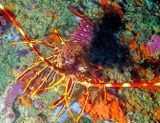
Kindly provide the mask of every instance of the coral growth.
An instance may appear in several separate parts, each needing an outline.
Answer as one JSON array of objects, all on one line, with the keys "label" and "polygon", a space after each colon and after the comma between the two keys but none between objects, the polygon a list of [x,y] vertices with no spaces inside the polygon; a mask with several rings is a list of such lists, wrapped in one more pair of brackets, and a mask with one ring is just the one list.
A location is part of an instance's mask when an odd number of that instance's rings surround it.
[{"label": "coral growth", "polygon": [[8,107],[10,107],[18,95],[22,93],[23,92],[23,88],[20,86],[22,85],[16,84],[13,86],[11,86],[13,87],[9,90],[7,98],[5,102],[4,103],[5,108],[4,106],[4,112],[6,112]]},{"label": "coral growth", "polygon": [[[125,23],[127,24],[131,23],[132,27],[132,31],[133,30],[140,33],[140,38],[138,39],[138,43],[140,44],[146,42],[149,37],[154,34],[156,34],[160,32],[160,28],[159,21],[160,23],[159,16],[159,8],[158,4],[152,2],[149,0],[143,0],[145,1],[138,0],[132,1],[134,0],[128,0],[127,3],[124,8],[126,12],[124,16]],[[147,5],[152,5],[154,6],[151,10],[147,8]],[[146,4],[146,1],[150,1],[151,4]]]},{"label": "coral growth", "polygon": [[[126,123],[126,121],[127,121],[123,111],[118,101],[118,98],[115,97],[107,92],[106,91],[106,95],[98,93],[95,97],[94,95],[95,101],[92,99],[88,100],[86,107],[84,111],[85,113],[89,114],[94,121],[103,120],[109,120],[118,121],[120,123]],[[82,96],[78,99],[78,103],[79,102],[81,107],[83,107],[85,99],[85,98],[86,97]],[[91,95],[92,97],[90,98],[93,98],[93,96]],[[92,94],[94,93],[90,93]],[[95,91],[94,92],[95,94]]]},{"label": "coral growth", "polygon": [[144,122],[148,123],[154,121],[154,122],[158,122],[157,115],[158,114],[154,111],[158,109],[156,108],[159,108],[158,104],[159,100],[159,99],[154,100],[156,99],[154,98],[158,98],[152,94],[151,94],[144,90],[140,89],[123,89],[125,90],[121,90],[123,91],[123,95],[126,95],[126,102],[127,100],[126,106],[128,118],[129,118],[131,122],[137,123]]},{"label": "coral growth", "polygon": [[152,35],[148,41],[147,40],[146,46],[149,50],[151,53],[156,54],[160,51],[160,36],[158,35]]}]

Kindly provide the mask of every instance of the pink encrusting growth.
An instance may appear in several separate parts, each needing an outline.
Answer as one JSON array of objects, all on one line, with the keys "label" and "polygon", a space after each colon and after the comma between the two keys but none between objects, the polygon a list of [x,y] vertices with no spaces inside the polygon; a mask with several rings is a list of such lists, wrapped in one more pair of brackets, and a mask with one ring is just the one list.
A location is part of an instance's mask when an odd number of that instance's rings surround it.
[{"label": "pink encrusting growth", "polygon": [[11,107],[11,106],[15,100],[19,95],[23,93],[23,91],[24,87],[22,83],[15,83],[10,89],[7,95],[7,98],[4,102],[4,109],[3,107],[2,112],[6,113],[7,112],[9,107]]},{"label": "pink encrusting growth", "polygon": [[153,54],[157,54],[160,50],[160,36],[158,35],[152,35],[146,44],[147,49]]},{"label": "pink encrusting growth", "polygon": [[73,6],[69,6],[69,10],[75,15],[79,17],[80,17],[81,20],[78,27],[75,31],[71,36],[69,39],[69,41],[78,42],[82,44],[83,45],[89,45],[91,42],[93,36],[93,32],[94,28],[93,29],[94,24],[93,23],[90,19],[85,16],[84,15],[80,10]]},{"label": "pink encrusting growth", "polygon": [[[8,108],[10,108],[15,100],[16,100],[17,97],[23,94],[23,91],[27,82],[26,79],[33,75],[33,73],[37,71],[39,69],[37,68],[35,69],[32,70],[34,71],[30,71],[26,74],[24,75],[22,79],[13,84],[11,88],[9,88],[9,91],[7,93],[7,97],[5,101],[4,102],[4,109],[3,107],[2,112],[6,113],[8,110]],[[23,69],[19,71],[20,72],[22,72]]]}]

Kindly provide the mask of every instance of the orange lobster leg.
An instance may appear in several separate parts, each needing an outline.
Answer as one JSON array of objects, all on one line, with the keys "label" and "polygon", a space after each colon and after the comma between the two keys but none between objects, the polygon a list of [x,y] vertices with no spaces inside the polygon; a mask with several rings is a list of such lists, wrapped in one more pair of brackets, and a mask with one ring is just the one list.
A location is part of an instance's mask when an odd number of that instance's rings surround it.
[{"label": "orange lobster leg", "polygon": [[[58,105],[64,101],[64,97],[65,99],[67,94],[67,97],[69,95],[70,97],[71,92],[69,91],[73,90],[69,88],[72,87],[70,85],[74,86],[72,85],[74,84],[70,82],[72,82],[69,78],[69,82],[68,80],[66,91],[67,90],[61,97],[50,106],[50,109],[52,109],[56,107]],[[62,77],[61,80],[58,81],[63,81],[64,79],[64,77]],[[68,83],[69,83],[69,84],[68,85]]]},{"label": "orange lobster leg", "polygon": [[[41,90],[47,90],[51,89],[56,86],[62,86],[60,85],[64,84],[65,78],[66,78],[64,74],[55,84],[54,81],[55,83],[55,79],[54,79],[56,75],[55,75],[52,81],[49,85],[50,86],[43,89]],[[53,83],[54,83],[54,84],[53,85]]]},{"label": "orange lobster leg", "polygon": [[53,72],[52,69],[47,76],[43,78],[41,84],[37,87],[36,91],[35,89],[31,96],[31,98],[34,98],[39,89],[45,84],[43,83],[46,83],[47,82],[49,77],[50,77]]},{"label": "orange lobster leg", "polygon": [[30,84],[34,81],[36,77],[40,75],[48,66],[43,67],[42,69],[35,73],[35,74],[28,82],[23,92],[25,93]]},{"label": "orange lobster leg", "polygon": [[[78,122],[81,117],[84,110],[86,106],[88,100],[89,94],[88,88],[86,88],[86,94],[85,92],[86,97],[83,108],[82,108],[80,113],[79,114],[77,118],[75,118],[74,114],[73,114],[71,109],[69,105],[69,102],[66,98],[65,101],[66,104],[70,115],[74,121],[74,122]],[[73,93],[73,90],[72,91]]]},{"label": "orange lobster leg", "polygon": [[[56,121],[59,117],[64,111],[65,107],[66,109],[67,104],[64,104],[62,108],[59,112],[53,119],[53,121]],[[73,95],[71,95],[65,98],[64,99],[68,98],[68,103],[71,99],[71,96]],[[63,101],[64,101],[64,100],[63,99]]]},{"label": "orange lobster leg", "polygon": [[76,120],[76,122],[78,122],[82,115],[83,111],[84,111],[88,101],[89,96],[89,92],[87,87],[86,95],[85,93],[86,97],[85,100],[84,105],[79,115]]},{"label": "orange lobster leg", "polygon": [[69,96],[73,90],[74,86],[74,83],[71,78],[70,78],[68,82],[68,85],[66,89],[68,91],[66,92]]},{"label": "orange lobster leg", "polygon": [[66,107],[66,105],[63,105],[63,106],[56,116],[53,118],[53,122],[57,120],[64,111]]},{"label": "orange lobster leg", "polygon": [[57,29],[54,28],[50,31],[53,32],[57,37],[58,35],[59,40],[60,40],[62,45],[66,44],[65,43],[65,42],[62,37],[60,33]]},{"label": "orange lobster leg", "polygon": [[[53,104],[48,107],[51,109],[53,109],[57,106],[64,101],[65,95],[64,93],[60,98],[56,100]],[[64,80],[64,77],[63,77],[56,83],[58,83]],[[47,89],[48,89],[48,88],[44,88]],[[50,88],[52,87],[48,87]]]},{"label": "orange lobster leg", "polygon": [[49,106],[50,109],[54,109],[56,107],[64,101],[65,95],[62,95],[61,97],[56,100],[53,104]]},{"label": "orange lobster leg", "polygon": [[[43,63],[43,61],[39,61],[41,62],[38,62],[34,64],[27,69],[16,78],[16,82],[17,81],[24,75],[29,71],[41,64]],[[51,56],[47,58],[49,60],[55,57],[56,56]]]},{"label": "orange lobster leg", "polygon": [[[74,94],[71,92],[69,92],[73,90],[71,88],[70,90],[71,84],[73,88],[74,85],[71,80],[70,78],[69,81],[68,80],[66,87],[67,85],[66,89],[67,91],[57,100],[50,106],[48,107],[51,109],[53,109],[66,100],[69,101],[71,100],[71,96]],[[60,111],[59,112],[53,119],[53,121],[56,121],[63,112],[65,108],[67,105],[68,104],[64,104]]]},{"label": "orange lobster leg", "polygon": [[[82,109],[77,118],[76,119],[72,112],[69,105],[69,99],[68,101],[65,97],[65,102],[68,108],[70,116],[71,116],[74,121],[74,122],[78,122],[81,117],[84,110],[86,106],[88,100],[89,94],[88,87],[86,90],[86,95],[85,93],[86,97],[83,108]],[[66,91],[68,94],[69,92],[71,96],[73,94],[73,92],[75,85],[72,81],[72,79],[69,79],[67,89],[66,87]]]}]

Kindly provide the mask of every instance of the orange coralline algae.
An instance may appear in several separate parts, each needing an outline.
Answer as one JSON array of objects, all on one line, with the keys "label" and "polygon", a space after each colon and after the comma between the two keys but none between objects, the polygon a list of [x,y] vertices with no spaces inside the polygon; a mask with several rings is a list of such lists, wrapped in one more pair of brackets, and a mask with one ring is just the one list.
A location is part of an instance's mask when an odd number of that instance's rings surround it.
[{"label": "orange coralline algae", "polygon": [[116,13],[122,18],[124,14],[124,13],[121,8],[119,4],[115,2],[114,1],[111,5]]},{"label": "orange coralline algae", "polygon": [[[104,97],[101,95],[97,95],[97,97],[95,103],[92,103],[91,100],[88,101],[86,107],[84,111],[85,113],[89,114],[94,121],[101,120],[109,120],[118,121],[120,123],[127,123],[126,118],[123,111],[122,110],[118,101],[118,98],[114,97],[116,96],[110,95],[110,94],[106,92],[106,96]],[[81,107],[83,107],[85,99],[84,95],[83,97],[82,95],[78,100],[80,104]]]},{"label": "orange coralline algae", "polygon": [[24,105],[29,108],[33,105],[32,104],[29,98],[26,98],[22,96],[18,97],[18,102]]},{"label": "orange coralline algae", "polygon": [[101,5],[103,9],[104,7],[105,12],[108,14],[112,14],[117,15],[122,18],[124,14],[124,13],[121,8],[121,7],[118,3],[114,2],[112,2],[109,0],[101,0]]},{"label": "orange coralline algae", "polygon": [[130,50],[133,49],[137,49],[138,47],[138,45],[136,41],[134,40],[130,40],[129,48]]},{"label": "orange coralline algae", "polygon": [[122,44],[122,45],[126,45],[129,44],[128,48],[129,48],[130,51],[133,51],[133,55],[131,56],[133,56],[133,60],[136,61],[142,59],[151,59],[154,55],[155,54],[151,52],[144,42],[143,44],[142,42],[141,46],[138,42],[139,39],[141,34],[138,32],[136,32],[133,31],[131,25],[132,27],[132,23],[130,23],[126,25],[126,29],[134,34],[135,33],[135,37],[131,38],[130,39],[125,36],[121,36],[120,39],[120,40]]},{"label": "orange coralline algae", "polygon": [[152,54],[146,47],[145,44],[142,44],[140,47],[141,52],[143,53],[143,57],[149,59],[147,58],[151,58]]},{"label": "orange coralline algae", "polygon": [[139,54],[141,53],[138,52],[134,52],[133,55],[133,60],[136,61],[140,60],[141,58]]}]

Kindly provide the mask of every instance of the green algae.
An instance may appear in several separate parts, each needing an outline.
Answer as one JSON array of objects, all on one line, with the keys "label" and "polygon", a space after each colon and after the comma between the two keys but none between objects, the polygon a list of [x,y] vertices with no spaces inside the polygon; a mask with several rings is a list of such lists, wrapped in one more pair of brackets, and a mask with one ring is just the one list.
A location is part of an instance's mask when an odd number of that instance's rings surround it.
[{"label": "green algae", "polygon": [[11,68],[10,70],[10,65],[8,59],[7,61],[5,56],[7,55],[1,54],[0,53],[1,58],[0,56],[0,65],[1,63],[0,68],[0,93],[4,92],[5,88],[12,82],[13,82],[14,78],[15,80],[15,75],[13,74]]},{"label": "green algae", "polygon": [[3,44],[0,48],[0,50],[3,52],[0,52],[0,91],[2,91],[3,92],[8,85],[15,79],[15,76],[13,72],[12,73],[12,69],[16,68],[18,65],[18,57],[16,55],[17,49],[13,47],[10,46],[10,42],[8,40],[4,40],[3,43]]},{"label": "green algae", "polygon": [[[126,12],[124,18],[124,19],[126,22],[130,22],[131,20],[135,20],[135,21],[132,26],[134,31],[136,31],[140,33],[141,35],[138,41],[139,43],[140,44],[147,41],[150,36],[156,33],[159,33],[160,26],[159,24],[160,10],[158,5],[156,4],[152,4],[155,6],[154,11],[155,12],[151,12],[151,6],[150,9],[147,9],[148,5],[151,5],[147,2],[149,2],[149,0],[141,1],[142,3],[139,5],[138,6],[136,2],[132,0],[128,0],[128,3],[125,8]],[[147,3],[149,4],[146,4]],[[154,13],[156,14],[153,14]]]},{"label": "green algae", "polygon": [[[54,0],[43,1],[39,0],[24,0],[26,1],[20,0],[14,0],[13,2],[7,3],[16,7],[16,11],[15,16],[16,14],[17,19],[23,27],[27,34],[30,38],[37,38],[37,37],[41,39],[43,38],[50,28],[55,28],[59,29],[63,36],[66,36],[69,32],[73,32],[72,31],[75,26],[75,24],[77,21],[76,17],[68,10],[68,5],[75,5],[83,10],[86,15],[92,18],[98,18],[99,16],[99,12],[102,11],[99,6],[92,1],[85,0],[81,2],[80,2],[77,0],[67,0],[69,1],[59,0],[60,1]],[[84,8],[85,6],[85,10]]]},{"label": "green algae", "polygon": [[157,118],[156,120],[157,115],[155,111],[155,109],[160,108],[159,103],[158,94],[155,96],[154,96],[150,93],[142,89],[138,89],[135,88],[131,89],[127,89],[121,90],[124,95],[126,98],[126,100],[130,100],[135,103],[132,104],[131,102],[131,106],[135,107],[133,112],[129,112],[128,111],[127,116],[131,122],[136,123],[144,122],[145,123],[158,122]]},{"label": "green algae", "polygon": [[149,116],[145,116],[138,110],[134,112],[135,113],[129,112],[128,115],[129,119],[130,117],[130,122],[133,123],[155,123],[152,121],[151,120]]},{"label": "green algae", "polygon": [[[34,38],[36,37],[43,38],[49,28],[55,27],[59,29],[62,29],[62,34],[71,27],[70,26],[75,20],[75,19],[69,11],[67,7],[68,7],[68,4],[66,4],[66,1],[44,1],[34,0],[36,1],[30,0],[23,1],[21,0],[15,0],[15,2],[11,4],[15,5],[17,10],[16,15],[18,17],[21,24],[24,28],[29,36],[29,37]],[[56,13],[58,17],[53,19],[52,16],[56,15]]]}]

